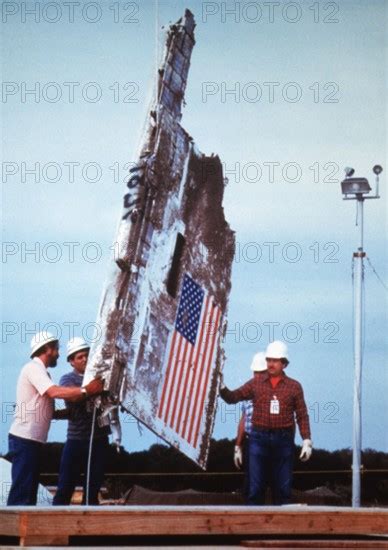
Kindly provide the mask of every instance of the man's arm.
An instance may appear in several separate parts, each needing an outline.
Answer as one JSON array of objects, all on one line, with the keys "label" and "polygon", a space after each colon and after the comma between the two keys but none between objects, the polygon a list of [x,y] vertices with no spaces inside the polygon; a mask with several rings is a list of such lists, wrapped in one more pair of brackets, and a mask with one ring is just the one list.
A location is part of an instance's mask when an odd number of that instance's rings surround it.
[{"label": "man's arm", "polygon": [[220,388],[220,396],[226,403],[231,404],[246,400],[250,400],[254,398],[253,387],[254,380],[252,379],[242,386],[234,391],[230,390],[225,386]]},{"label": "man's arm", "polygon": [[100,394],[103,390],[103,384],[102,380],[96,378],[83,387],[86,389],[86,393],[84,392],[82,387],[72,386],[74,387],[66,387],[54,385],[50,386],[45,393],[52,398],[59,398],[74,402],[80,401],[84,399],[89,396]]},{"label": "man's arm", "polygon": [[237,446],[241,447],[244,441],[245,431],[245,414],[243,414],[239,422],[238,427],[236,441],[236,446]]},{"label": "man's arm", "polygon": [[311,433],[310,428],[309,417],[306,404],[304,398],[303,390],[300,383],[295,397],[295,407],[296,419],[299,429],[300,434],[303,440],[311,440]]},{"label": "man's arm", "polygon": [[237,434],[236,443],[234,449],[234,463],[237,469],[241,468],[243,462],[242,447],[245,431],[245,415],[243,414],[239,422]]}]

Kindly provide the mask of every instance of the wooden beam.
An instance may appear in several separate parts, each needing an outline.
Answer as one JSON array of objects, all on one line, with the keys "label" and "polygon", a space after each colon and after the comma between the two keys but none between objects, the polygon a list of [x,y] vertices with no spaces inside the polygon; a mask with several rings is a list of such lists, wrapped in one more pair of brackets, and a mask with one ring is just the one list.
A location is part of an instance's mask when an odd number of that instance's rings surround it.
[{"label": "wooden beam", "polygon": [[80,506],[58,507],[47,508],[19,507],[0,509],[1,535],[31,537],[102,535],[237,535],[247,536],[252,535],[260,536],[277,534],[288,535],[388,535],[388,509],[376,508],[362,508],[358,509],[329,507],[251,507],[197,506],[144,506],[84,507]]},{"label": "wooden beam", "polygon": [[28,536],[30,535],[24,537],[20,537],[20,547],[29,547],[34,546],[32,547],[43,546],[68,546],[69,542],[69,536]]},{"label": "wooden beam", "polygon": [[257,550],[262,549],[325,549],[350,549],[354,550],[381,549],[388,549],[388,541],[380,540],[353,540],[348,539],[336,540],[330,539],[288,540],[283,539],[279,540],[271,539],[273,540],[241,541],[240,546]]},{"label": "wooden beam", "polygon": [[20,515],[15,513],[7,513],[7,508],[0,508],[0,535],[9,536],[19,536]]}]

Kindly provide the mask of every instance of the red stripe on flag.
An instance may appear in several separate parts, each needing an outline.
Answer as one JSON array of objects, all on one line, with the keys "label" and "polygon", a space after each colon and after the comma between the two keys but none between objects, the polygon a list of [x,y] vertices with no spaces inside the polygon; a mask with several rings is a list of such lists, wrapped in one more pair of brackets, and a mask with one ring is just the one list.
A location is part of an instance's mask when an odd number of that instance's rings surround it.
[{"label": "red stripe on flag", "polygon": [[174,355],[172,359],[172,371],[171,369],[172,375],[171,382],[167,398],[167,403],[164,415],[164,422],[167,423],[167,420],[171,403],[171,399],[173,391],[177,367],[183,338],[179,333],[178,338],[177,351]]},{"label": "red stripe on flag", "polygon": [[[202,378],[203,370],[209,343],[210,335],[210,331],[206,329],[206,336],[204,345],[202,349],[203,350],[200,368],[198,368],[198,375],[196,381],[195,396],[193,400],[194,407],[190,419],[190,427],[188,436],[186,441],[190,441],[194,422],[195,416],[196,405],[198,397],[200,385]],[[211,321],[212,313],[212,306],[211,308],[212,301],[209,300],[209,306],[206,317],[204,320],[204,325],[205,327],[208,316],[208,314]],[[210,316],[209,314],[210,310]]]},{"label": "red stripe on flag", "polygon": [[189,398],[188,391],[188,381],[190,373],[193,369],[192,362],[193,355],[194,353],[195,347],[191,345],[190,348],[190,352],[188,360],[184,379],[182,400],[181,400],[179,410],[175,427],[175,429],[179,434],[179,428],[184,407],[185,403],[187,403],[187,399]]},{"label": "red stripe on flag", "polygon": [[202,381],[205,375],[205,368],[206,358],[209,347],[212,348],[212,344],[215,338],[216,337],[212,334],[213,326],[213,320],[216,316],[218,307],[213,307],[213,302],[212,300],[210,315],[209,324],[207,329],[206,342],[204,353],[202,358],[200,378],[197,387],[195,394],[194,403],[194,410],[192,416],[191,414],[190,429],[189,434],[186,440],[191,444],[194,425],[197,423],[197,415],[200,411],[199,412],[197,408],[197,404],[201,394],[201,389]]},{"label": "red stripe on flag", "polygon": [[186,360],[187,352],[189,347],[193,347],[187,339],[184,345],[184,349],[182,359],[177,358],[178,363],[178,367],[176,375],[177,379],[175,395],[173,401],[173,408],[170,421],[169,420],[169,424],[172,429],[174,426],[174,421],[178,403],[181,403],[182,399],[181,390],[183,375],[185,371],[186,367]]},{"label": "red stripe on flag", "polygon": [[169,357],[167,365],[165,377],[165,381],[163,386],[161,399],[159,404],[158,415],[159,418],[162,418],[162,411],[164,406],[164,402],[169,380],[171,367],[171,360],[173,355],[174,345],[175,347],[176,332],[174,331],[171,343],[171,345]]},{"label": "red stripe on flag", "polygon": [[195,430],[194,431],[194,442],[193,447],[196,448],[197,444],[200,426],[204,410],[205,397],[206,397],[211,367],[213,360],[213,356],[214,352],[215,344],[218,339],[218,331],[221,315],[221,311],[219,308],[215,308],[218,310],[215,325],[213,340],[211,345],[211,349],[207,366],[204,385],[201,398],[200,406],[198,410]]},{"label": "red stripe on flag", "polygon": [[175,425],[175,429],[179,434],[179,429],[183,411],[185,404],[189,398],[188,389],[188,381],[190,374],[193,370],[192,362],[194,351],[194,346],[190,346],[190,353],[189,358],[187,362],[187,366],[185,375],[185,379],[183,385],[183,393],[179,409],[179,412],[176,424]]},{"label": "red stripe on flag", "polygon": [[200,335],[196,343],[196,350],[195,359],[193,365],[193,374],[188,394],[190,398],[190,401],[186,409],[185,414],[183,421],[183,426],[181,426],[181,430],[180,434],[184,439],[189,422],[189,416],[192,404],[193,404],[192,397],[199,371],[198,365],[198,361],[202,347],[203,339],[203,334],[206,323],[207,316],[209,303],[210,301],[209,296],[206,296],[201,323]]}]

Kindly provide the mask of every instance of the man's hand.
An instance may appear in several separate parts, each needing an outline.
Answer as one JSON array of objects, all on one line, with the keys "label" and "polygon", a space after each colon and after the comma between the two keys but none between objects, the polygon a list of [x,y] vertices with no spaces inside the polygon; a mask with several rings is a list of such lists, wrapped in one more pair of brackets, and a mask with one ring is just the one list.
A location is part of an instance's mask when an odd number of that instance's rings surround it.
[{"label": "man's hand", "polygon": [[221,371],[220,376],[220,390],[224,389],[226,387],[224,383],[223,377],[223,373]]},{"label": "man's hand", "polygon": [[91,396],[99,394],[103,391],[104,387],[103,381],[99,378],[96,378],[91,381],[85,386],[84,386],[87,392],[87,395]]},{"label": "man's hand", "polygon": [[305,462],[309,460],[311,456],[312,452],[312,441],[309,439],[305,439],[304,441],[303,439],[302,449],[299,457],[301,461]]},{"label": "man's hand", "polygon": [[236,445],[234,449],[234,463],[237,469],[241,469],[242,463],[243,462],[242,455],[242,449],[240,446]]}]

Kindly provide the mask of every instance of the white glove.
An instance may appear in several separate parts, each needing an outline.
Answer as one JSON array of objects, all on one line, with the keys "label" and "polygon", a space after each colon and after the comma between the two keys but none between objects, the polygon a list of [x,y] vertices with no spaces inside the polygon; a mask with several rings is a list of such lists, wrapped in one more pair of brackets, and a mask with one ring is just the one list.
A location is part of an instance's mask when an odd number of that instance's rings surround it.
[{"label": "white glove", "polygon": [[220,390],[224,389],[226,387],[224,383],[223,376],[222,372],[221,374],[220,372]]},{"label": "white glove", "polygon": [[305,462],[309,460],[311,456],[312,452],[312,442],[310,439],[306,439],[304,440],[303,440],[301,452],[299,457],[301,461]]},{"label": "white glove", "polygon": [[236,445],[234,449],[234,463],[237,469],[241,469],[242,463],[243,462],[242,455],[242,449],[241,447]]}]

